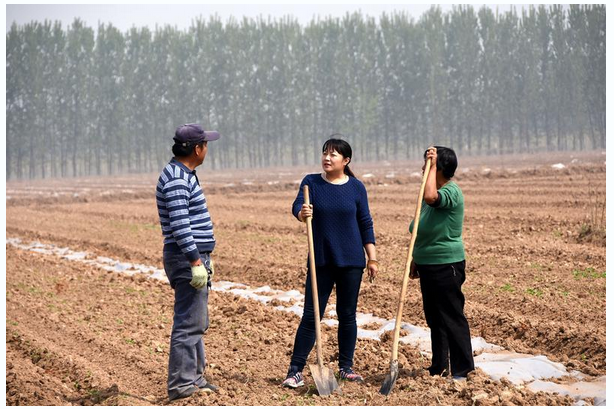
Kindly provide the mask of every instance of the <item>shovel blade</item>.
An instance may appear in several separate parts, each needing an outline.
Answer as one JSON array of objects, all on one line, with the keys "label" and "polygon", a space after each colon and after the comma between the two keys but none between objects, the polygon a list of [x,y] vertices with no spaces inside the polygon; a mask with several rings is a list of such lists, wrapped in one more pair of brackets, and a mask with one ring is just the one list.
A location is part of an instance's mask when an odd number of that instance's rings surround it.
[{"label": "shovel blade", "polygon": [[310,365],[310,370],[313,378],[316,384],[316,387],[320,396],[325,396],[329,395],[339,387],[333,372],[330,368],[318,365]]},{"label": "shovel blade", "polygon": [[380,389],[380,394],[388,396],[391,392],[395,384],[398,377],[398,360],[390,363],[390,371],[387,375]]}]

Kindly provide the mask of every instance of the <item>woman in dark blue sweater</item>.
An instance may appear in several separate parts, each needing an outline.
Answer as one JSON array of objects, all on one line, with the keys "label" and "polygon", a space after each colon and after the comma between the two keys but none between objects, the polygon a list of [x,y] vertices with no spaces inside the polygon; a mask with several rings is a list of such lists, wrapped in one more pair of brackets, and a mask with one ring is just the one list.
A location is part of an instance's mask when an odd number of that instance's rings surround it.
[{"label": "woman in dark blue sweater", "polygon": [[[301,223],[312,215],[315,260],[320,314],[322,318],[329,297],[335,284],[337,297],[336,310],[338,319],[339,373],[341,379],[360,382],[364,379],[352,370],[354,353],[357,335],[356,315],[357,301],[365,263],[365,251],[368,258],[367,266],[369,277],[374,278],[378,271],[373,224],[369,209],[366,189],[348,167],[352,156],[351,146],[345,141],[340,139],[330,139],[324,143],[322,154],[322,163],[323,173],[307,175],[302,182],[297,196],[293,204],[292,213]],[[293,354],[287,376],[282,385],[294,388],[304,385],[302,372],[309,354],[315,343],[315,324],[310,275],[308,270],[305,288],[304,312],[295,339]],[[309,187],[310,206],[304,204],[303,187],[306,183]]]}]

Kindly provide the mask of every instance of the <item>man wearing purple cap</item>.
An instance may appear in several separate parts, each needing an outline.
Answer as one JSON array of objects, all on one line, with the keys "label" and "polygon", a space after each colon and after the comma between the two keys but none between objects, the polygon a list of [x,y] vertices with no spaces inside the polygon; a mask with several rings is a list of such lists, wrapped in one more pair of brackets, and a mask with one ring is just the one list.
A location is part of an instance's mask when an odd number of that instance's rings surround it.
[{"label": "man wearing purple cap", "polygon": [[208,294],[214,269],[210,254],[215,246],[212,223],[205,198],[194,169],[203,163],[207,152],[207,142],[219,139],[220,135],[215,131],[204,131],[199,124],[185,124],[176,129],[172,151],[174,156],[162,171],[157,184],[156,195],[158,212],[164,238],[163,261],[165,270],[171,286],[175,292],[174,313],[170,347],[168,378],[168,396],[171,401],[188,397],[201,390],[212,392],[218,389],[204,378],[205,363],[205,351],[202,337],[209,325],[208,312]]}]

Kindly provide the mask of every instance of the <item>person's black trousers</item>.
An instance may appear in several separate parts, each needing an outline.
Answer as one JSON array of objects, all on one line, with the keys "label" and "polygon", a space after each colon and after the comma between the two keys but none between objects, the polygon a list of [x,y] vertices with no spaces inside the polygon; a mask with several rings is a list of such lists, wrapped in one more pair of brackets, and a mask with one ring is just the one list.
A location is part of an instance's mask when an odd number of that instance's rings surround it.
[{"label": "person's black trousers", "polygon": [[474,364],[469,327],[468,323],[463,311],[465,300],[461,288],[465,280],[465,260],[456,263],[433,265],[416,265],[419,274],[425,317],[431,332],[432,356],[432,363],[428,370],[433,375],[445,375],[451,370],[452,376],[465,376],[474,369]]},{"label": "person's black trousers", "polygon": [[[316,267],[317,284],[319,304],[320,319],[322,319],[328,300],[333,288],[336,287],[336,312],[339,323],[338,330],[339,362],[339,368],[352,368],[357,335],[356,312],[359,292],[363,273],[363,268],[326,266]],[[290,366],[301,372],[306,364],[308,356],[314,345],[316,337],[315,330],[315,319],[310,271],[308,266],[305,288],[304,311],[295,338],[294,348]]]}]

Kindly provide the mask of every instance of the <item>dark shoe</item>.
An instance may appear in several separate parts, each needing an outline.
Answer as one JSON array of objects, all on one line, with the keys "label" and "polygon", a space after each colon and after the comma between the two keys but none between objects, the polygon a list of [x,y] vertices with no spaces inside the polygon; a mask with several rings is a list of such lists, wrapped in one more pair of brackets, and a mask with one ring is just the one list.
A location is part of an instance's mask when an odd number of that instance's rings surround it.
[{"label": "dark shoe", "polygon": [[350,368],[341,368],[339,372],[339,378],[342,380],[346,380],[352,382],[363,382],[363,379],[364,380],[362,376],[356,373]]},{"label": "dark shoe", "polygon": [[200,390],[205,392],[210,393],[218,392],[219,388],[213,384],[212,384],[207,381],[202,385],[200,386],[199,387]]},{"label": "dark shoe", "polygon": [[189,397],[195,393],[197,393],[201,390],[196,386],[192,386],[180,392],[175,391],[171,393],[169,393],[169,400],[172,401]]}]

